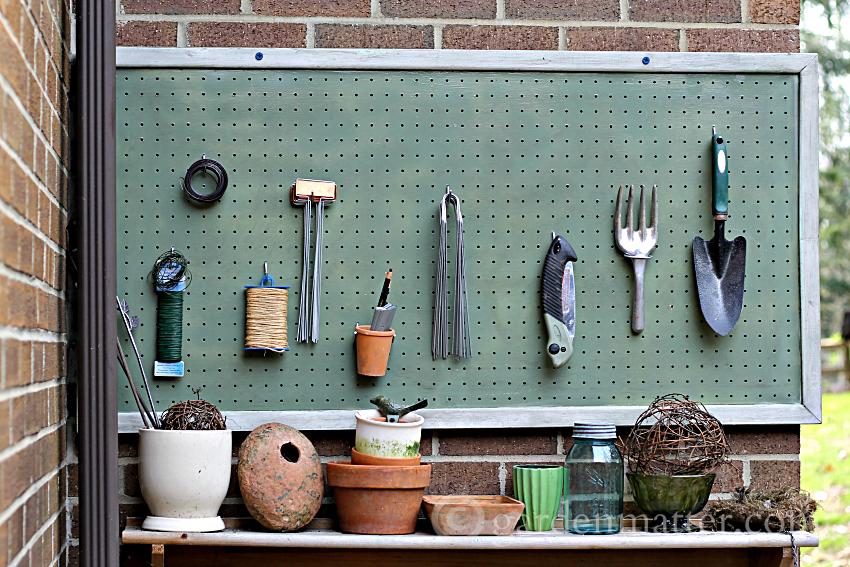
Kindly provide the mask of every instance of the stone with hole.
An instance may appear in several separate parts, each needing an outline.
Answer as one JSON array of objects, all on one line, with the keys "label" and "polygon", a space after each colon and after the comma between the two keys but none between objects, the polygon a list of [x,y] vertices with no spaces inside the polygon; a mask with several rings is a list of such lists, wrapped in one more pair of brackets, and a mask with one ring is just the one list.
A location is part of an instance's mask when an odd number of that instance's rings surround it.
[{"label": "stone with hole", "polygon": [[280,423],[267,423],[254,429],[240,447],[237,471],[240,489],[245,505],[253,517],[266,528],[277,531],[290,531],[297,530],[307,525],[317,513],[321,505],[323,496],[323,480],[320,459],[312,443],[296,429]]}]

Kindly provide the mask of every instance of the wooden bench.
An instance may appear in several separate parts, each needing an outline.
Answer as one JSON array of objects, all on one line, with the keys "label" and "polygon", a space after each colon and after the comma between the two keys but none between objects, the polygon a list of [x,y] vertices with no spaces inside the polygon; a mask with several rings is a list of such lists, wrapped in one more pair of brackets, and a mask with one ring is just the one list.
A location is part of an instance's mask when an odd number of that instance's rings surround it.
[{"label": "wooden bench", "polygon": [[[228,520],[226,531],[211,533],[168,533],[141,530],[139,520],[131,519],[122,534],[123,544],[150,546],[152,567],[165,567],[167,557],[169,567],[223,567],[238,566],[264,567],[278,564],[345,567],[387,565],[405,566],[420,565],[476,566],[527,565],[598,565],[602,567],[670,567],[674,565],[724,567],[791,567],[791,536],[787,534],[702,532],[683,534],[655,534],[629,528],[616,535],[594,536],[577,536],[557,529],[550,532],[517,532],[510,536],[439,536],[423,531],[410,535],[394,536],[354,535],[339,533],[328,520],[316,520],[305,530],[294,533],[259,532],[256,524],[243,520]],[[815,547],[819,540],[808,532],[792,532],[798,547]]]}]

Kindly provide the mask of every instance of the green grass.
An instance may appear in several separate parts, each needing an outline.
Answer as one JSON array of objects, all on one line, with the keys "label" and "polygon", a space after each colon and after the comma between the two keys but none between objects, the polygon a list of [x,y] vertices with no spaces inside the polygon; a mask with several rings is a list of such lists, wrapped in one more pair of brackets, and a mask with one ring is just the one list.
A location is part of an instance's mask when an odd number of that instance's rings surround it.
[{"label": "green grass", "polygon": [[804,564],[819,567],[841,567],[850,565],[850,392],[824,394],[823,400],[824,424],[801,426],[801,485],[803,489],[809,491],[819,504],[819,509],[816,514],[817,534],[820,538],[821,548],[804,553]]}]

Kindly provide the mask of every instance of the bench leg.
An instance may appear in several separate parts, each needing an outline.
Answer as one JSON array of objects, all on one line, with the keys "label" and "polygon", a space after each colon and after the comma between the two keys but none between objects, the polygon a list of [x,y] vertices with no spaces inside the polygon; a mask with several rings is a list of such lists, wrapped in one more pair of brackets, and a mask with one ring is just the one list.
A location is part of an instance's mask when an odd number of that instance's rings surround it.
[{"label": "bench leg", "polygon": [[153,544],[151,547],[151,567],[165,567],[165,546],[162,544]]}]

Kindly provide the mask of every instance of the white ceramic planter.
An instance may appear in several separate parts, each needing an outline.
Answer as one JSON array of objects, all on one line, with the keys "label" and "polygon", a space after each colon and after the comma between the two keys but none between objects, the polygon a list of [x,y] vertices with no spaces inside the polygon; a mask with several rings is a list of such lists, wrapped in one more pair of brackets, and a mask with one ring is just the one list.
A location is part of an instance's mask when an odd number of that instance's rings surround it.
[{"label": "white ceramic planter", "polygon": [[151,512],[142,525],[144,529],[161,531],[196,532],[220,531],[224,529],[224,523],[218,515],[218,511],[226,495],[230,480],[232,445],[232,434],[230,430],[190,431],[141,429],[139,443],[139,478],[142,495]]},{"label": "white ceramic planter", "polygon": [[355,413],[356,424],[355,448],[359,453],[380,457],[414,457],[420,454],[421,430],[425,419],[414,413],[407,414],[397,423],[388,423],[384,421],[374,421],[373,418],[380,417],[380,412],[376,410],[362,410]]}]

